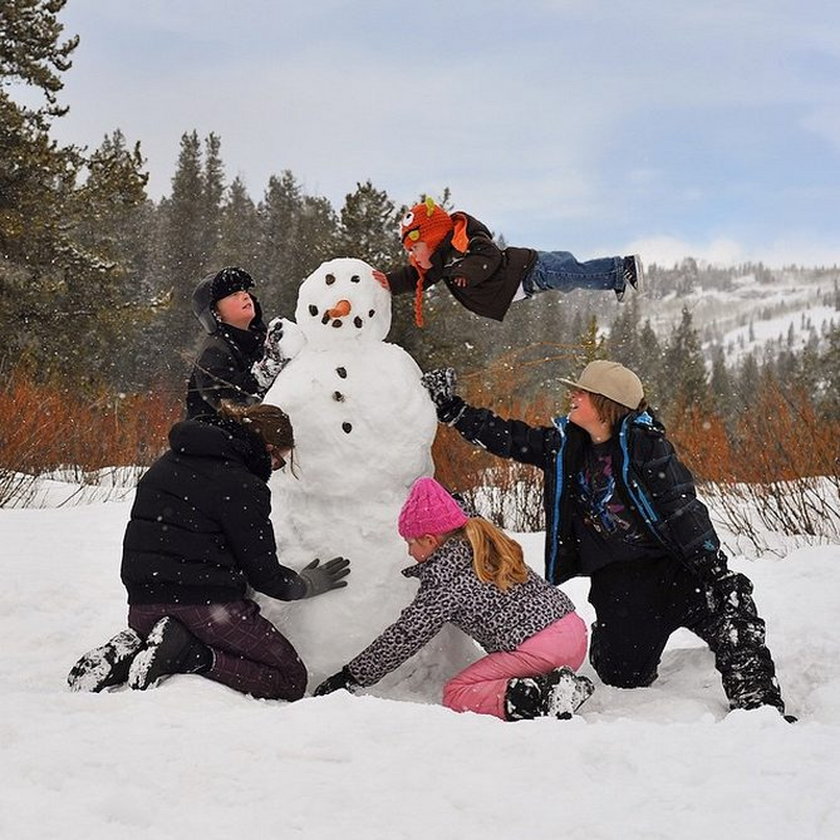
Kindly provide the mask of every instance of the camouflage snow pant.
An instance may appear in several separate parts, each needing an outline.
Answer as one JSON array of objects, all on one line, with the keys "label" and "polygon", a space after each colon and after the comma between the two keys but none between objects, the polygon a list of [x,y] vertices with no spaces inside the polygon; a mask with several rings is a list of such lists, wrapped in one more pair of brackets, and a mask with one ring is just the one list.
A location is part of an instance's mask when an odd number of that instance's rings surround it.
[{"label": "camouflage snow pant", "polygon": [[784,707],[771,655],[765,644],[765,624],[758,614],[751,595],[753,586],[745,575],[733,573],[712,588],[704,585],[679,563],[667,557],[650,561],[636,561],[608,566],[593,574],[589,598],[596,612],[596,620],[591,628],[590,661],[604,684],[628,688],[650,685],[657,677],[657,669],[668,638],[679,628],[686,628],[705,641],[713,653],[730,708],[752,708],[770,704],[783,713]]}]

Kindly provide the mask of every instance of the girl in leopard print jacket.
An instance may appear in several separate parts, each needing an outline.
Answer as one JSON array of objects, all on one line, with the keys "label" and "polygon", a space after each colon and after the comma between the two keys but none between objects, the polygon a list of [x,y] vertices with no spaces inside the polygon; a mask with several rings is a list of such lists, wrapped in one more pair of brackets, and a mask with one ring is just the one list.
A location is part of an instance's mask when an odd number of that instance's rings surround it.
[{"label": "girl in leopard print jacket", "polygon": [[[467,517],[452,497],[431,478],[417,480],[400,515],[399,530],[416,565],[401,572],[406,576],[419,578],[420,587],[414,599],[402,612],[397,620],[339,672],[320,685],[314,694],[323,695],[342,688],[351,690],[378,682],[428,643],[448,621],[454,624],[486,650],[488,654],[446,682],[442,704],[456,711],[472,711],[509,719],[550,715],[566,718],[591,692],[591,682],[573,673],[584,661],[588,632],[569,598],[525,566],[521,547],[485,519]],[[555,701],[559,683],[567,695],[561,709]]]}]

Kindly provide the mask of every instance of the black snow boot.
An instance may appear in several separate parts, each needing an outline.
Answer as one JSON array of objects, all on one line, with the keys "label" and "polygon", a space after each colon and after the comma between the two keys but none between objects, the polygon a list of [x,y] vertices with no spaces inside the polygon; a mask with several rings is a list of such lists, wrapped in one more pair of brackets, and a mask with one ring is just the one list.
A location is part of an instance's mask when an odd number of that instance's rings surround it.
[{"label": "black snow boot", "polygon": [[68,687],[73,691],[99,692],[106,688],[122,684],[127,681],[131,663],[135,656],[142,648],[144,643],[141,637],[134,630],[129,628],[120,632],[103,645],[89,651],[80,658],[71,669],[67,678]]},{"label": "black snow boot", "polygon": [[155,686],[166,677],[173,674],[205,673],[212,667],[214,658],[211,649],[194,637],[190,631],[174,618],[167,616],[158,621],[153,627],[146,641],[146,647],[134,659],[129,670],[128,683],[132,689],[144,690]]},{"label": "black snow boot", "polygon": [[594,685],[587,677],[577,675],[569,667],[562,667],[547,674],[531,677],[510,679],[505,698],[506,720],[519,720],[548,716],[560,719],[569,719],[576,710],[590,697],[594,690]]},{"label": "black snow boot", "polygon": [[624,284],[620,290],[616,290],[616,295],[619,302],[624,298],[627,286],[631,286],[637,291],[641,290],[644,274],[643,265],[639,255],[632,255],[623,257],[622,273]]}]

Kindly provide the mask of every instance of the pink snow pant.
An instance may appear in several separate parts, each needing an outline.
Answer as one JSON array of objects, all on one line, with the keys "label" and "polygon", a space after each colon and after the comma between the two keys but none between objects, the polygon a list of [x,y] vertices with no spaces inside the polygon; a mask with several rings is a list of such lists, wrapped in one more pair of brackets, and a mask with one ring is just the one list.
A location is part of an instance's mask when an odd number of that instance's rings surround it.
[{"label": "pink snow pant", "polygon": [[513,651],[492,653],[475,662],[448,681],[444,687],[443,705],[458,712],[469,711],[496,716],[505,720],[504,700],[508,682],[511,678],[544,674],[563,666],[577,670],[584,660],[587,646],[587,626],[576,613],[571,612],[525,641]]}]

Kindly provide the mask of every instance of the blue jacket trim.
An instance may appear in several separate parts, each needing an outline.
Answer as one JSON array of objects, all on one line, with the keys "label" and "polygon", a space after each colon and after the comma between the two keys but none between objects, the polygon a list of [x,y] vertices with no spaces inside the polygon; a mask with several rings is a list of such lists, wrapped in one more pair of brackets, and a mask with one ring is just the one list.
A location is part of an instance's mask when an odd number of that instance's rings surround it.
[{"label": "blue jacket trim", "polygon": [[564,486],[564,458],[567,441],[566,427],[569,422],[567,416],[560,416],[553,419],[553,424],[557,430],[560,438],[560,445],[555,460],[555,489],[553,503],[554,510],[552,519],[553,523],[550,543],[551,549],[546,571],[548,581],[554,579],[557,562],[557,552],[558,548],[557,541],[560,522],[560,512],[559,508]]},{"label": "blue jacket trim", "polygon": [[[629,414],[621,423],[619,439],[622,456],[622,477],[625,488],[642,516],[645,523],[657,538],[661,539],[654,523],[660,522],[660,517],[647,494],[637,482],[631,481],[629,475],[630,459],[628,437],[628,433],[631,423]],[[643,412],[631,421],[633,425],[644,426],[651,428],[655,425],[653,419],[647,412]]]}]

